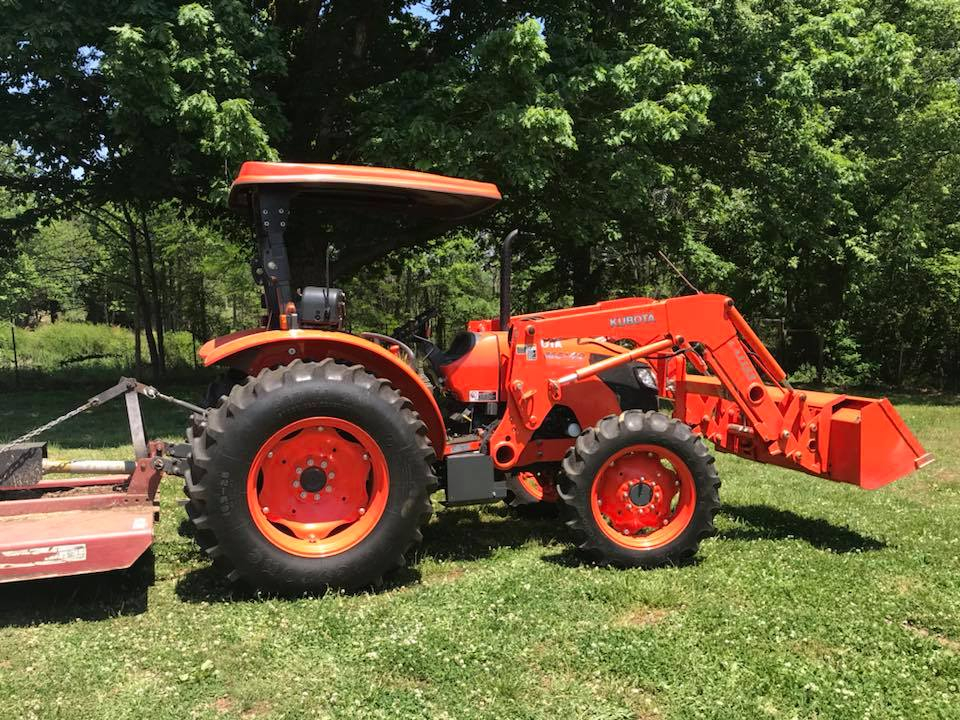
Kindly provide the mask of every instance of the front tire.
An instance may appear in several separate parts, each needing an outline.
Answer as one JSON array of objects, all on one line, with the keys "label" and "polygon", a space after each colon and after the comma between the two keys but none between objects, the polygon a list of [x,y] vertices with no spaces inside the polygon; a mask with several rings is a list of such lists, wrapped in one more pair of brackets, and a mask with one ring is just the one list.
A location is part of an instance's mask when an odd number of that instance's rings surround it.
[{"label": "front tire", "polygon": [[208,413],[204,427],[193,434],[186,483],[191,518],[206,553],[228,568],[228,577],[265,591],[292,594],[320,591],[329,588],[355,589],[379,585],[383,575],[405,564],[405,553],[421,540],[420,528],[432,514],[430,495],[437,486],[432,467],[435,456],[422,422],[410,403],[388,382],[365,372],[363,368],[328,360],[318,363],[295,362],[280,368],[262,371],[255,379],[233,388],[228,397]]},{"label": "front tire", "polygon": [[719,478],[712,457],[701,439],[684,424],[660,413],[633,410],[605,418],[580,435],[563,460],[559,492],[569,516],[568,524],[577,534],[580,549],[594,562],[622,567],[652,567],[685,562],[695,555],[701,540],[714,534],[713,518],[719,508]]}]

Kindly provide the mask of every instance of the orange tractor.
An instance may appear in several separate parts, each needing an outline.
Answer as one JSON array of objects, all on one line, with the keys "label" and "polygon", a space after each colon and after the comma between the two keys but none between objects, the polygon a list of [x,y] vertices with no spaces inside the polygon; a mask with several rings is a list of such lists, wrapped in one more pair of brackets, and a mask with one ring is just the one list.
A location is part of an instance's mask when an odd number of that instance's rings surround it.
[{"label": "orange tractor", "polygon": [[[345,332],[346,296],[327,281],[322,287],[294,283],[285,238],[298,212],[348,208],[361,215],[422,222],[437,234],[493,206],[501,197],[495,185],[415,172],[362,167],[251,162],[244,165],[230,193],[230,205],[252,217],[258,250],[253,270],[263,289],[265,316],[261,327],[210,340],[198,351],[205,365],[225,368],[205,410],[193,412],[186,445],[168,448],[151,444],[145,454],[155,469],[185,476],[186,509],[202,548],[235,579],[265,590],[296,593],[327,587],[369,587],[403,563],[433,511],[432,494],[441,488],[446,506],[505,501],[515,505],[555,503],[563,510],[582,550],[594,561],[625,567],[649,567],[686,561],[712,532],[720,482],[707,441],[720,451],[872,490],[932,461],[888,401],[796,389],[727,296],[698,294],[667,299],[623,298],[588,306],[515,315],[510,313],[510,235],[503,244],[500,317],[471,321],[444,351],[429,341],[430,311],[389,335]],[[670,415],[660,411],[661,398],[673,402]]]}]

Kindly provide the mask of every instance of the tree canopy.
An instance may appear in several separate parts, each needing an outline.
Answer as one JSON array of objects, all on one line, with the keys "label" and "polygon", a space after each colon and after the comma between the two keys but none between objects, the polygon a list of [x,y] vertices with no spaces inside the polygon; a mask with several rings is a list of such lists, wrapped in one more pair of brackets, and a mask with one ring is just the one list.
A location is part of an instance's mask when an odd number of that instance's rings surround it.
[{"label": "tree canopy", "polygon": [[[699,288],[733,295],[793,370],[810,364],[826,382],[957,382],[960,378],[960,208],[955,185],[960,156],[960,1],[773,0],[601,0],[295,1],[7,3],[0,38],[0,142],[9,148],[1,167],[9,212],[2,213],[10,272],[29,274],[25,241],[45,218],[87,223],[104,252],[118,256],[116,299],[161,343],[150,355],[162,365],[162,331],[190,315],[177,305],[208,287],[217,299],[191,327],[197,334],[232,323],[229,294],[209,269],[243,262],[249,237],[229,223],[221,203],[228,180],[244,159],[361,163],[402,166],[494,181],[506,196],[499,209],[445,244],[397,254],[360,269],[356,315],[388,331],[399,308],[415,311],[438,296],[433,285],[402,280],[430,270],[454,286],[446,298],[452,323],[490,302],[485,289],[478,307],[440,265],[468,263],[464,277],[488,276],[495,239],[512,226],[526,231],[517,245],[515,301],[530,309],[609,296],[682,293],[685,287],[656,256],[664,251]],[[232,275],[233,297],[249,308],[250,284]],[[186,245],[206,258],[198,267],[176,268]],[[382,285],[375,298],[362,290]]]}]

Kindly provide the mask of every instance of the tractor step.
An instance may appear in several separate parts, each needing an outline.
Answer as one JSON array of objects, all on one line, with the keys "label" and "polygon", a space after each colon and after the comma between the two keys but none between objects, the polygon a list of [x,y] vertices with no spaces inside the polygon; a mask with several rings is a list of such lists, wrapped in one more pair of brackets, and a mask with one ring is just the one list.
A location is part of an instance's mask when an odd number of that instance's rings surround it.
[{"label": "tractor step", "polygon": [[0,583],[83,574],[129,568],[152,544],[155,508],[147,504],[137,505],[120,505],[103,509],[39,513],[0,517]]}]

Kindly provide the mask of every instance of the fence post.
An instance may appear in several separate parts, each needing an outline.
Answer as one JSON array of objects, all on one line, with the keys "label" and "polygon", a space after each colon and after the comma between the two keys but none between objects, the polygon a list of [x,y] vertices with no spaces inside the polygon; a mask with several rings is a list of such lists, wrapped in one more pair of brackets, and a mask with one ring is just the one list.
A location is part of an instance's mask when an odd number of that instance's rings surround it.
[{"label": "fence post", "polygon": [[15,374],[15,386],[19,388],[19,370],[18,357],[15,333],[15,325],[11,322],[10,328],[11,332],[12,345]]}]

